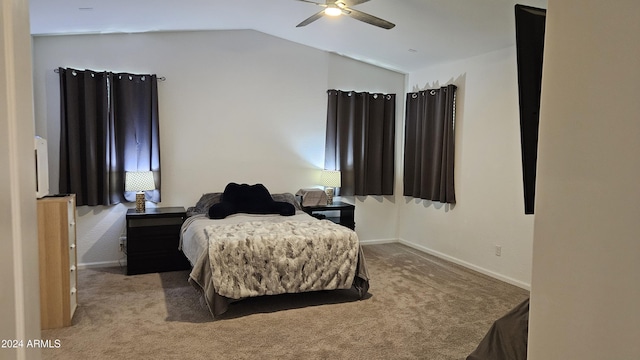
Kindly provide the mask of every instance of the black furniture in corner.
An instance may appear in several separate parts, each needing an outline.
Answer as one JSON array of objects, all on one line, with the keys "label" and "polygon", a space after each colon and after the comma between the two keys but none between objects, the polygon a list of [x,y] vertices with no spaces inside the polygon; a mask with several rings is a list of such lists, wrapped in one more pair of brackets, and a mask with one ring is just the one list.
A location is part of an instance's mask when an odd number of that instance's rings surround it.
[{"label": "black furniture in corner", "polygon": [[[355,206],[350,204],[339,201],[334,201],[333,204],[303,207],[303,211],[319,219],[326,219],[349,228],[355,231]],[[339,216],[334,216],[335,212],[339,213]]]},{"label": "black furniture in corner", "polygon": [[185,270],[192,266],[182,252],[178,249],[180,232],[182,224],[186,218],[186,210],[182,207],[162,207],[160,208],[147,208],[145,212],[138,213],[135,209],[128,209],[126,216],[127,238],[127,275],[157,272]]}]

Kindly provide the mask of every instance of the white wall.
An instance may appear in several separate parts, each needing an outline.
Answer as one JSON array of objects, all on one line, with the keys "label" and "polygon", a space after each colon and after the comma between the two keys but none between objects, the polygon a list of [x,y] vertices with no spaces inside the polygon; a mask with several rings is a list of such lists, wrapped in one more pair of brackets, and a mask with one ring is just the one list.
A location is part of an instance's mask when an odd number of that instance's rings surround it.
[{"label": "white wall", "polygon": [[[401,190],[399,186],[398,177],[401,170],[401,158],[400,145],[403,137],[405,76],[400,77],[394,72],[381,72],[379,67],[334,55],[330,58],[329,67],[329,88],[333,89],[389,93],[396,93],[396,126],[395,130],[396,140],[396,154],[395,163],[396,179],[394,193],[398,194]],[[397,215],[396,196],[352,196],[343,198],[349,202],[356,204],[357,210],[355,215],[356,227],[359,237],[365,243],[397,241]]]},{"label": "white wall", "polygon": [[[524,214],[517,83],[516,52],[514,46],[480,56],[428,68],[409,74],[407,92],[442,86],[451,83],[457,85],[455,177],[456,204],[452,206],[434,202],[398,197],[400,240],[421,249],[525,288],[529,287],[531,275],[531,257],[533,234],[533,216]],[[502,246],[501,256],[495,256],[495,245]],[[401,171],[397,181],[402,182]]]},{"label": "white wall", "polygon": [[[35,37],[34,42],[34,57],[36,128],[38,134],[49,139],[52,189],[57,189],[59,128],[59,101],[58,76],[53,71],[58,66],[141,73],[155,73],[168,79],[159,84],[161,153],[162,163],[162,206],[189,206],[194,204],[203,192],[222,191],[227,182],[262,183],[273,192],[295,192],[299,189],[316,185],[324,162],[327,88],[339,88],[345,90],[377,91],[399,94],[399,99],[403,99],[404,75],[253,31],[176,32],[133,34]],[[80,264],[112,263],[124,257],[118,251],[118,238],[123,230],[126,205],[109,207],[80,207],[78,223],[78,254]],[[369,215],[387,215],[396,212],[391,201],[357,201],[356,219],[358,233],[362,240],[396,239],[395,215],[383,222]]]},{"label": "white wall", "polygon": [[637,157],[640,152],[640,41],[640,4],[635,0],[605,2],[593,0],[565,1],[550,0],[548,9],[543,78],[534,241],[529,343],[529,359],[640,359],[640,313],[636,307],[640,302],[640,234],[640,162]]},{"label": "white wall", "polygon": [[[0,359],[40,359],[40,349],[26,347],[28,340],[41,338],[40,326],[38,249],[35,186],[35,171],[33,159],[34,138],[32,78],[28,2],[1,0],[0,5],[0,80],[0,169],[0,252],[0,283],[2,287],[0,294],[0,338],[3,342],[0,352]],[[5,348],[4,340],[13,340],[22,341],[23,347]]]}]

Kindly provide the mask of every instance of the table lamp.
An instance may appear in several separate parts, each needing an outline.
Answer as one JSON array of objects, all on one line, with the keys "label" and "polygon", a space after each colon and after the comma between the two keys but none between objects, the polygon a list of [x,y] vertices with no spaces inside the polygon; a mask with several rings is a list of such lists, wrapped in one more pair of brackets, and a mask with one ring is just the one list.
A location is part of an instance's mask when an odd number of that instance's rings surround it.
[{"label": "table lamp", "polygon": [[322,170],[321,175],[320,183],[325,187],[325,191],[327,195],[328,200],[327,201],[328,204],[333,204],[334,188],[341,186],[341,172],[336,170]]},{"label": "table lamp", "polygon": [[152,171],[137,171],[135,172],[126,172],[125,177],[125,191],[136,191],[136,212],[145,212],[145,196],[144,191],[155,190],[155,184]]}]

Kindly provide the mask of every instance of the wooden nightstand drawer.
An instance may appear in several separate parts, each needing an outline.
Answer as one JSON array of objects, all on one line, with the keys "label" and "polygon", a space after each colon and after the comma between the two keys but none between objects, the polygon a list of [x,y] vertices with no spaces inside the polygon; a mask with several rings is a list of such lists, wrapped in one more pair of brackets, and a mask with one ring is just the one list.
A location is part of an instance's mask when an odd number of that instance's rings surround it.
[{"label": "wooden nightstand drawer", "polygon": [[165,251],[170,252],[176,252],[178,249],[178,243],[176,240],[177,233],[179,238],[179,232],[182,225],[157,225],[159,226],[139,227],[129,227],[127,231],[127,254],[131,255],[139,253],[157,252],[161,252]]},{"label": "wooden nightstand drawer", "polygon": [[190,263],[178,248],[181,225],[187,216],[184,207],[169,207],[167,208],[148,208],[144,213],[139,213],[132,209],[127,212],[127,275],[155,272],[183,270],[190,268]]},{"label": "wooden nightstand drawer", "polygon": [[190,265],[188,261],[181,252],[174,252],[170,253],[166,252],[154,253],[148,253],[133,255],[127,255],[127,275],[131,275],[158,272],[176,271],[189,269]]},{"label": "wooden nightstand drawer", "polygon": [[176,216],[176,217],[144,218],[133,218],[129,219],[128,227],[131,228],[149,227],[177,225],[179,227],[181,226],[184,220],[184,216]]},{"label": "wooden nightstand drawer", "polygon": [[[327,205],[303,207],[303,210],[309,214],[317,218],[330,220],[334,222],[349,228],[355,231],[355,206],[344,202],[337,201],[332,204]],[[336,212],[338,216],[334,216]]]}]

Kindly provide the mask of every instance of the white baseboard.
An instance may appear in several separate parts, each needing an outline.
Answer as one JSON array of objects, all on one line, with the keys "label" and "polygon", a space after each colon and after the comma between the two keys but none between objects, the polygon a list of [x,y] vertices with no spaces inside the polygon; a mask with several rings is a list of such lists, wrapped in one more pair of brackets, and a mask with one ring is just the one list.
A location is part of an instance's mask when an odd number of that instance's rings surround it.
[{"label": "white baseboard", "polygon": [[124,260],[108,261],[101,262],[83,263],[79,263],[77,266],[78,269],[98,268],[105,267],[121,267],[126,266],[126,259],[122,259]]},{"label": "white baseboard", "polygon": [[376,240],[369,240],[359,241],[363,245],[369,245],[391,243],[400,243],[423,252],[467,268],[499,280],[521,288],[530,291],[530,284],[517,280],[512,278],[478,266],[460,259],[451,256],[414,243],[401,239],[380,239]]},{"label": "white baseboard", "polygon": [[462,266],[499,280],[521,288],[530,291],[530,284],[512,278],[478,266],[460,259],[448,255],[417,244],[412,243],[403,239],[399,239],[398,242],[415,249]]},{"label": "white baseboard", "polygon": [[362,245],[370,245],[379,244],[396,243],[400,241],[396,239],[375,239],[373,240],[361,240],[360,243]]}]

